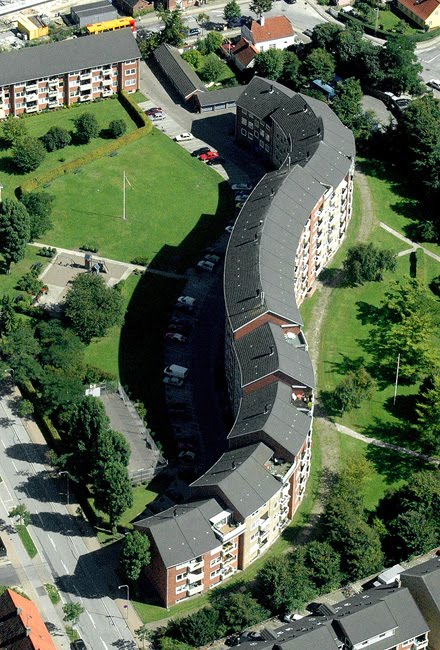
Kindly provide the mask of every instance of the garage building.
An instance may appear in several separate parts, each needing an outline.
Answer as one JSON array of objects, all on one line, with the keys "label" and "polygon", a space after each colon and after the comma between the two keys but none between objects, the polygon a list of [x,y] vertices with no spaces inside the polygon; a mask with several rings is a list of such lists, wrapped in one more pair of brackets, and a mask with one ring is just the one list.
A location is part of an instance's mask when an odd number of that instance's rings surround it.
[{"label": "garage building", "polygon": [[71,16],[72,22],[82,28],[89,24],[108,21],[118,18],[118,13],[114,6],[107,0],[100,0],[90,4],[79,5],[71,7]]}]

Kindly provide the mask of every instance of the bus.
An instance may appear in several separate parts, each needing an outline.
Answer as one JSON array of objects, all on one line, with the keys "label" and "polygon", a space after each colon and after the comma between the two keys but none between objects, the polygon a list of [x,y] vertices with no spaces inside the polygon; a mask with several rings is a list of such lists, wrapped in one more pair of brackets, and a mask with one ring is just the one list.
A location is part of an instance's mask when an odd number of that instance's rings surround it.
[{"label": "bus", "polygon": [[91,24],[86,25],[87,34],[97,34],[108,31],[112,31],[125,28],[130,27],[133,33],[137,32],[136,31],[136,22],[134,18],[130,17],[123,17],[112,20]]}]

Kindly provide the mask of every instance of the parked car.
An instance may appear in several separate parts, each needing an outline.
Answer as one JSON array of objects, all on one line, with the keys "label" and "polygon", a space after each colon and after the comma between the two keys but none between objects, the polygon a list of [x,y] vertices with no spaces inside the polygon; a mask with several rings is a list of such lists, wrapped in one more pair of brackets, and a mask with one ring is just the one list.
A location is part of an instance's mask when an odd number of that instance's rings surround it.
[{"label": "parked car", "polygon": [[236,17],[234,18],[230,18],[227,23],[229,28],[232,28],[241,26],[242,22],[242,21],[241,17]]},{"label": "parked car", "polygon": [[193,451],[195,450],[195,446],[193,443],[186,441],[179,441],[177,444],[177,448],[180,450],[185,451],[190,450],[188,451]]},{"label": "parked car", "polygon": [[253,185],[250,183],[236,183],[231,185],[231,189],[235,192],[250,191],[253,189]]},{"label": "parked car", "polygon": [[214,165],[226,163],[224,158],[220,156],[217,156],[207,161],[207,164],[211,166]]},{"label": "parked car", "polygon": [[261,634],[261,633],[254,631],[247,631],[249,632],[244,632],[240,635],[239,639],[239,643],[244,643],[250,641],[257,641],[264,640],[264,638]]},{"label": "parked car", "polygon": [[176,332],[167,332],[165,335],[165,339],[175,341],[182,343],[184,343],[187,341],[187,337],[180,333]]},{"label": "parked car", "polygon": [[177,305],[185,306],[186,307],[191,309],[194,307],[195,303],[196,302],[194,297],[183,295],[177,299]]},{"label": "parked car", "polygon": [[153,115],[157,113],[163,113],[163,109],[160,107],[152,107],[154,108],[147,109],[146,112],[147,115]]},{"label": "parked car", "polygon": [[188,462],[192,462],[195,458],[196,454],[192,451],[188,450],[183,451],[179,452],[178,456],[179,460],[183,460]]},{"label": "parked car", "polygon": [[184,383],[184,380],[178,377],[174,376],[164,376],[163,381],[164,384],[176,387],[182,387]]},{"label": "parked car", "polygon": [[199,160],[206,162],[210,160],[212,160],[219,157],[219,153],[216,151],[210,150],[209,152],[199,155]]},{"label": "parked car", "polygon": [[171,365],[165,367],[164,370],[164,374],[167,376],[177,377],[183,379],[187,378],[188,372],[189,372],[187,367],[181,366],[177,364],[169,364]]},{"label": "parked car", "polygon": [[71,645],[71,648],[74,650],[87,650],[87,648],[83,640],[82,639],[78,639],[74,641],[73,641]]},{"label": "parked car", "polygon": [[215,264],[219,262],[221,258],[217,255],[213,254],[206,254],[204,257],[204,259]]},{"label": "parked car", "polygon": [[198,157],[202,154],[205,154],[211,151],[213,151],[208,147],[202,147],[200,148],[195,150],[190,154],[194,157]]},{"label": "parked car", "polygon": [[197,36],[201,34],[201,30],[198,28],[190,28],[188,34],[191,37]]},{"label": "parked car", "polygon": [[193,139],[193,135],[191,133],[185,132],[174,137],[174,141],[179,142],[185,141]]},{"label": "parked car", "polygon": [[215,266],[212,262],[206,260],[202,260],[197,263],[197,268],[199,269],[203,269],[211,272],[214,270]]},{"label": "parked car", "polygon": [[312,38],[313,34],[313,30],[309,29],[307,29],[303,31],[303,33],[304,35],[310,38]]},{"label": "parked car", "polygon": [[440,80],[434,79],[432,79],[427,82],[427,85],[435,89],[440,91]]},{"label": "parked car", "polygon": [[163,113],[156,113],[148,116],[150,119],[150,120],[154,122],[159,121],[163,121],[165,118],[165,114]]},{"label": "parked car", "polygon": [[249,194],[245,193],[246,194],[239,194],[235,196],[235,200],[236,204],[239,203],[243,203],[249,198]]}]

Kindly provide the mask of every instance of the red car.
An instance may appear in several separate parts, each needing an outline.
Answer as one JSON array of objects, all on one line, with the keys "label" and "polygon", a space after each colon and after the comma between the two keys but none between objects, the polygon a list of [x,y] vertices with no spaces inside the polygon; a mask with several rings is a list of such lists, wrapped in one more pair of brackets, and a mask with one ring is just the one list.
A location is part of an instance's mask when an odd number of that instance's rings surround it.
[{"label": "red car", "polygon": [[199,156],[199,160],[204,161],[202,162],[207,162],[211,160],[213,160],[219,157],[219,153],[215,151],[209,151],[209,152],[202,154]]}]

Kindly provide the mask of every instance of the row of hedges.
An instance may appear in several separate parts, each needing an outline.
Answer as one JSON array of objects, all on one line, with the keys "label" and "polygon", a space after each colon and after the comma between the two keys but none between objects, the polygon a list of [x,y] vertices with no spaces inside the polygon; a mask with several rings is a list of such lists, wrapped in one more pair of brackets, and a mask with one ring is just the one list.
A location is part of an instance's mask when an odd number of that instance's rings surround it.
[{"label": "row of hedges", "polygon": [[151,122],[144,112],[138,105],[136,101],[125,91],[121,91],[119,94],[119,99],[122,105],[138,127],[141,128],[149,125],[150,131],[152,127]]},{"label": "row of hedges", "polygon": [[129,133],[117,139],[105,144],[86,154],[64,164],[60,165],[53,169],[36,175],[23,183],[15,192],[19,199],[24,193],[33,191],[50,182],[61,175],[78,170],[85,165],[90,163],[106,155],[112,154],[126,145],[136,141],[150,134],[152,130],[152,123],[147,119],[147,123],[137,130]]},{"label": "row of hedges", "polygon": [[[391,32],[380,29],[376,29],[362,20],[346,12],[340,11],[337,16],[340,21],[349,24],[355,24],[360,26],[366,34],[387,40],[390,36],[395,36],[397,32]],[[407,35],[405,36],[415,43],[432,39],[440,35],[440,28],[435,29],[427,32],[420,32],[413,35]]]}]

